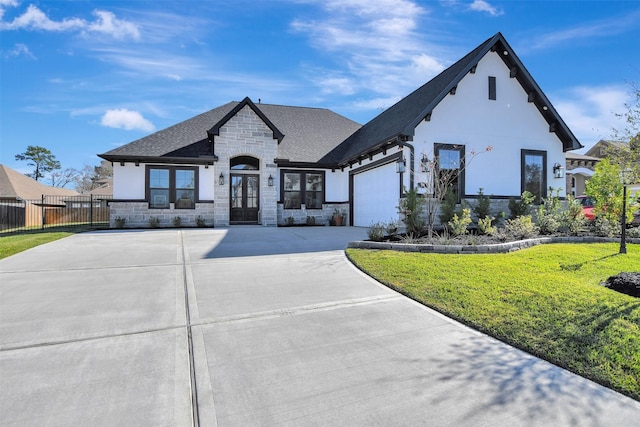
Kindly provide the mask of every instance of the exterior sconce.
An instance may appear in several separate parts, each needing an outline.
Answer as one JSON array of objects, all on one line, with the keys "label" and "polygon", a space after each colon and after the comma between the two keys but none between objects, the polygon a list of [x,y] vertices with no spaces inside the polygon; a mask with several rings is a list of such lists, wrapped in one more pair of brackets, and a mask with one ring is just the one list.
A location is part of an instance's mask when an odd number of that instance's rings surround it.
[{"label": "exterior sconce", "polygon": [[274,180],[272,176],[273,175],[269,175],[267,182],[268,182],[268,186],[270,187],[274,186]]},{"label": "exterior sconce", "polygon": [[218,179],[219,185],[224,185],[224,177],[223,173],[221,173]]},{"label": "exterior sconce", "polygon": [[402,156],[397,160],[396,165],[396,172],[399,173],[404,173],[405,171],[405,162],[403,157]]},{"label": "exterior sconce", "polygon": [[565,174],[564,173],[564,167],[560,165],[560,164],[556,162],[553,167],[553,173],[555,178],[564,178]]},{"label": "exterior sconce", "polygon": [[422,172],[428,172],[430,168],[429,165],[429,157],[423,154],[420,161],[421,169]]}]

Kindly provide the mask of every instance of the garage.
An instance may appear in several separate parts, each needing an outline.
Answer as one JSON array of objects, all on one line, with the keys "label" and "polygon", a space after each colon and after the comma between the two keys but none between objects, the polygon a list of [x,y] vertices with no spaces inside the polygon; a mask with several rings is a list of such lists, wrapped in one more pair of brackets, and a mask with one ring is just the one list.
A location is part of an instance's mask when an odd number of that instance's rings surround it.
[{"label": "garage", "polygon": [[390,162],[374,168],[362,168],[361,171],[355,170],[352,175],[353,195],[353,225],[367,227],[376,222],[387,222],[398,219],[398,206],[400,195],[400,175],[395,170],[395,162]]}]

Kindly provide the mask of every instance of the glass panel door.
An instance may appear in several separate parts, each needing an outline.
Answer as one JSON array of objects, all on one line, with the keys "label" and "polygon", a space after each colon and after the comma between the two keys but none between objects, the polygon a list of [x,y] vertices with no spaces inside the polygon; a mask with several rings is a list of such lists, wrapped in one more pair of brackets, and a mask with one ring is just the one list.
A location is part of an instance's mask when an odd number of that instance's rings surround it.
[{"label": "glass panel door", "polygon": [[230,183],[231,187],[231,195],[230,200],[231,214],[230,219],[231,223],[244,223],[257,224],[258,220],[259,204],[259,175],[232,174]]}]

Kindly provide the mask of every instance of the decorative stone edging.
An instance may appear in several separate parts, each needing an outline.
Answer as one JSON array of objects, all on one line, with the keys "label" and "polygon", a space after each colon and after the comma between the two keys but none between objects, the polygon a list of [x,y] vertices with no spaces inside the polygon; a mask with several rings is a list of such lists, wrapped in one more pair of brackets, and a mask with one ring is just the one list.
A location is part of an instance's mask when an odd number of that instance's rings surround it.
[{"label": "decorative stone edging", "polygon": [[[544,237],[504,243],[485,245],[443,245],[389,242],[359,241],[353,241],[348,243],[348,248],[390,250],[408,252],[455,254],[492,253],[507,253],[542,244],[561,243],[591,243],[620,242],[619,238],[598,237],[594,236],[584,237],[567,237]],[[627,239],[627,243],[640,244],[640,238]]]}]

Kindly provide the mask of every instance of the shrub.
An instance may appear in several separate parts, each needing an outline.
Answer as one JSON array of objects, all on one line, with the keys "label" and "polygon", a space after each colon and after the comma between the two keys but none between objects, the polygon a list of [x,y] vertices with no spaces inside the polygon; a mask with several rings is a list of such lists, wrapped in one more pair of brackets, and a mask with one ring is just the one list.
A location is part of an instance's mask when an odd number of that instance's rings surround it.
[{"label": "shrub", "polygon": [[543,203],[538,207],[537,214],[537,222],[541,234],[551,234],[557,232],[562,224],[562,217],[565,215],[561,205],[559,197],[560,189],[555,190],[550,187],[549,190],[550,196],[543,199]]},{"label": "shrub", "polygon": [[494,234],[496,228],[492,225],[495,218],[490,216],[485,216],[487,217],[481,218],[478,221],[478,230],[481,234],[486,235],[490,235]]},{"label": "shrub", "polygon": [[517,240],[531,238],[538,234],[539,230],[537,226],[534,223],[530,215],[524,215],[516,218],[507,220],[505,223],[504,231],[507,237],[510,237]]},{"label": "shrub", "polygon": [[406,228],[407,234],[414,234],[419,236],[422,232],[426,224],[422,218],[423,208],[423,198],[418,194],[416,188],[405,192],[405,197],[400,202],[399,208],[404,217],[403,218]]},{"label": "shrub", "polygon": [[631,238],[640,238],[640,227],[635,227],[628,230],[627,231],[627,236]]},{"label": "shrub", "polygon": [[124,228],[126,222],[126,218],[120,217],[116,217],[114,220],[114,224],[115,228],[121,229]]},{"label": "shrub", "polygon": [[535,198],[535,197],[532,193],[528,191],[524,191],[522,194],[520,199],[511,198],[509,201],[508,207],[510,211],[510,219],[514,219],[518,217],[523,216],[529,215],[531,206]]},{"label": "shrub", "polygon": [[597,217],[595,223],[595,232],[598,236],[609,237],[615,236],[621,229],[620,225],[620,221],[616,218],[612,218],[605,216]]},{"label": "shrub", "polygon": [[289,216],[288,218],[287,216],[286,223],[288,225],[294,225],[295,223],[294,217],[293,216]]},{"label": "shrub", "polygon": [[457,213],[453,216],[452,220],[448,222],[450,228],[452,233],[456,236],[464,235],[468,232],[467,228],[470,223],[471,225],[471,210],[464,207],[459,217]]},{"label": "shrub", "polygon": [[457,197],[455,193],[448,188],[441,205],[440,214],[439,216],[441,224],[446,224],[453,219],[454,215],[462,212],[456,212],[457,201]]},{"label": "shrub", "polygon": [[372,223],[369,227],[367,231],[367,234],[370,240],[375,241],[382,241],[384,237],[385,228],[386,228],[385,224],[380,222],[375,222],[377,223]]},{"label": "shrub", "polygon": [[180,227],[182,223],[181,217],[177,216],[173,218],[172,222],[174,227]]},{"label": "shrub", "polygon": [[158,217],[149,217],[149,220],[148,220],[150,228],[158,228],[160,224],[160,221]]},{"label": "shrub", "polygon": [[311,216],[307,216],[306,219],[306,224],[309,225],[315,225],[316,221],[315,217]]},{"label": "shrub", "polygon": [[200,216],[197,216],[195,220],[197,227],[201,227],[200,228],[207,226],[206,225],[205,219]]},{"label": "shrub", "polygon": [[567,209],[564,213],[562,220],[562,227],[567,229],[571,234],[577,234],[583,227],[585,223],[586,219],[582,210],[582,205],[570,194],[567,199]]},{"label": "shrub", "polygon": [[386,224],[385,229],[388,235],[394,235],[397,233],[398,229],[398,225],[397,221],[392,219],[389,223]]},{"label": "shrub", "polygon": [[473,208],[473,211],[479,220],[490,216],[490,206],[491,202],[490,197],[483,193],[483,188],[479,189],[478,197],[477,201]]}]

